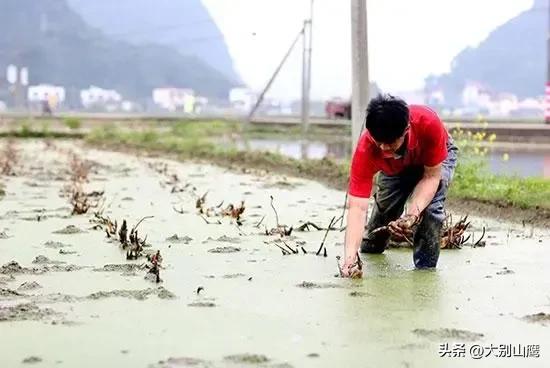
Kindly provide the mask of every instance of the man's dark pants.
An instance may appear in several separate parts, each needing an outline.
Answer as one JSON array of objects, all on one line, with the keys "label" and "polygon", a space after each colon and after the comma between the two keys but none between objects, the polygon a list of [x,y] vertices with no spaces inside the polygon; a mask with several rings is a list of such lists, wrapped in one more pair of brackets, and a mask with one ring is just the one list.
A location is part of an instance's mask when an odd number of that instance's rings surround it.
[{"label": "man's dark pants", "polygon": [[[422,214],[422,219],[415,232],[413,240],[414,246],[413,260],[416,268],[431,268],[436,267],[439,256],[441,239],[441,232],[445,216],[444,204],[450,182],[453,176],[456,165],[458,150],[450,137],[447,144],[448,156],[442,165],[442,177],[434,198]],[[375,203],[373,211],[366,227],[365,236],[373,230],[399,218],[403,213],[406,202],[423,175],[423,167],[409,167],[398,175],[389,176],[379,172],[377,182],[377,191],[374,197]],[[363,239],[361,246],[361,253],[382,253],[387,247],[390,235],[386,232],[379,232],[374,235]]]}]

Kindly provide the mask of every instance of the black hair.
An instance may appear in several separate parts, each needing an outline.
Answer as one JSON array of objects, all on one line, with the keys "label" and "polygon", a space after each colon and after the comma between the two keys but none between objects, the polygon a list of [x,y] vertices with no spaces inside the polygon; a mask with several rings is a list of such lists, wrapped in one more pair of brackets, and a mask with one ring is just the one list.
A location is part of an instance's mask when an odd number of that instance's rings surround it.
[{"label": "black hair", "polygon": [[402,136],[409,124],[409,108],[405,101],[397,97],[387,94],[380,94],[369,102],[366,113],[366,118],[365,127],[376,141],[382,143],[392,143],[397,139]]}]

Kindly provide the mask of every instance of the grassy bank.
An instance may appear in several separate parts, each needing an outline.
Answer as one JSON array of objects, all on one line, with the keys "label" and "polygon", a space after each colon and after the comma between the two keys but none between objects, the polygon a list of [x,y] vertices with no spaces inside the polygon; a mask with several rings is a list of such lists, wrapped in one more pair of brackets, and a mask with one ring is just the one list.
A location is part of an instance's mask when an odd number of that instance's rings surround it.
[{"label": "grassy bank", "polygon": [[18,131],[11,131],[7,132],[0,132],[0,138],[4,138],[37,139],[82,139],[86,137],[85,133],[71,132],[61,132],[51,131],[47,132],[37,131],[30,131],[26,132]]},{"label": "grassy bank", "polygon": [[[110,148],[128,148],[166,154],[179,159],[205,160],[223,166],[234,167],[257,168],[320,181],[336,188],[345,190],[348,178],[348,164],[327,159],[319,160],[296,160],[276,153],[236,150],[235,145],[236,141],[248,138],[292,138],[301,137],[301,132],[298,128],[251,125],[245,132],[238,123],[213,121],[211,122],[185,122],[162,126],[158,129],[152,125],[130,130],[121,125],[117,127],[113,125],[103,127],[86,134],[75,131],[59,133],[51,130],[31,130],[25,127],[20,130],[0,134],[0,136],[8,136],[22,138],[79,138],[84,136],[88,143],[106,146]],[[538,214],[550,219],[550,181],[539,178],[523,178],[490,174],[484,166],[482,157],[470,155],[470,151],[479,151],[478,146],[474,144],[474,149],[468,150],[468,138],[462,134],[460,140],[465,155],[476,159],[461,157],[449,195],[451,201],[456,204],[477,202],[509,208],[533,210]],[[316,127],[304,138],[324,140],[335,139],[336,133],[330,129]],[[483,143],[478,139],[475,143]]]},{"label": "grassy bank", "polygon": [[85,137],[85,133],[79,130],[81,123],[78,119],[66,119],[54,126],[47,122],[32,121],[30,120],[23,119],[12,124],[8,124],[8,128],[0,131],[0,138],[28,138],[59,139],[81,139]]},{"label": "grassy bank", "polygon": [[[262,168],[321,181],[339,189],[346,189],[348,174],[348,164],[336,162],[328,159],[318,160],[296,160],[275,153],[261,152],[239,151],[232,147],[232,143],[216,144],[212,143],[213,138],[232,135],[238,130],[236,126],[221,122],[212,122],[211,124],[197,123],[176,124],[169,132],[160,133],[153,130],[138,132],[126,132],[113,128],[96,130],[87,137],[88,142],[96,144],[122,144],[129,147],[171,153],[176,155],[181,159],[199,159],[206,160],[222,165]],[[474,200],[504,206],[509,206],[524,209],[539,209],[550,212],[550,181],[540,178],[523,178],[495,175],[488,172],[480,160],[462,160],[459,164],[449,196],[454,199]],[[273,132],[265,130],[248,132],[242,135],[270,136]]]},{"label": "grassy bank", "polygon": [[[230,124],[219,122],[213,122],[210,126],[202,123],[188,123],[175,125],[169,132],[160,133],[152,129],[139,132],[131,132],[113,128],[97,129],[87,136],[87,142],[96,145],[102,145],[110,147],[120,146],[174,155],[179,159],[195,159],[208,161],[222,166],[252,168],[257,168],[322,181],[334,187],[345,188],[347,181],[348,169],[346,165],[340,164],[328,159],[318,160],[297,160],[275,153],[237,150],[231,140],[237,129]],[[241,135],[266,136],[259,132],[248,132]],[[220,139],[225,136],[224,143],[212,143],[216,139]]]}]

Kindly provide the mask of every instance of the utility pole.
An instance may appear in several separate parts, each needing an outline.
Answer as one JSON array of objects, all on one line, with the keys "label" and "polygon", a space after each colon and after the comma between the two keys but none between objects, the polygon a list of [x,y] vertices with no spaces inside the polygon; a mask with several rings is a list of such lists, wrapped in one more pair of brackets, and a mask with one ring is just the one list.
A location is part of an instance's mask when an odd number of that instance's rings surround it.
[{"label": "utility pole", "polygon": [[308,105],[308,94],[307,87],[308,83],[307,81],[308,71],[307,52],[308,48],[307,44],[308,36],[308,20],[304,20],[302,42],[302,86],[301,115],[302,129],[303,133],[307,132],[309,122]]},{"label": "utility pole", "polygon": [[12,104],[14,109],[18,109],[18,96],[19,90],[18,92],[19,76],[19,70],[16,65],[10,64],[6,70],[6,78],[9,84],[9,90],[12,95]]},{"label": "utility pole", "polygon": [[22,107],[27,108],[28,108],[27,91],[28,91],[29,79],[29,71],[27,67],[22,67],[20,70],[19,83],[21,90],[22,97],[21,98]]},{"label": "utility pole", "polygon": [[306,29],[302,28],[294,40],[281,61],[274,72],[267,84],[261,93],[256,103],[251,110],[248,115],[246,122],[247,126],[250,123],[254,115],[261,104],[266,94],[275,80],[291,53],[301,37],[304,37],[305,30]]},{"label": "utility pole", "polygon": [[304,21],[303,50],[302,86],[302,122],[303,132],[307,133],[310,122],[310,109],[311,77],[312,46],[313,12],[314,0],[311,0],[310,5],[310,18]]},{"label": "utility pole", "polygon": [[364,123],[366,109],[369,99],[368,53],[367,11],[367,0],[351,0],[351,16],[352,38],[352,140],[352,152],[354,152]]},{"label": "utility pole", "polygon": [[548,18],[547,41],[547,79],[545,89],[545,116],[544,114],[546,124],[550,124],[550,0],[548,0],[547,9]]}]

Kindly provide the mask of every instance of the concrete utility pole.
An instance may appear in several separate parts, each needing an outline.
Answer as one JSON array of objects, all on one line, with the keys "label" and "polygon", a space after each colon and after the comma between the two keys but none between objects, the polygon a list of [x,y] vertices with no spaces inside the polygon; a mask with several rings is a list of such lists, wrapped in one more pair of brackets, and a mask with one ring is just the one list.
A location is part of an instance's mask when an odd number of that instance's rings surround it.
[{"label": "concrete utility pole", "polygon": [[303,132],[305,133],[309,130],[310,108],[311,76],[312,45],[313,12],[314,0],[311,0],[310,5],[310,19],[304,21],[303,50],[302,86],[302,122]]},{"label": "concrete utility pole", "polygon": [[308,130],[309,120],[309,95],[307,87],[308,83],[307,79],[308,77],[308,59],[307,55],[308,51],[308,33],[309,21],[304,19],[303,31],[304,29],[302,40],[302,88],[301,113],[302,129],[304,133]]},{"label": "concrete utility pole", "polygon": [[548,0],[547,8],[548,14],[548,19],[547,42],[547,79],[545,89],[545,120],[546,124],[550,124],[550,0]]},{"label": "concrete utility pole", "polygon": [[308,125],[305,126],[309,129],[309,120],[311,109],[311,99],[312,65],[312,57],[313,35],[313,26],[314,4],[314,0],[311,0],[310,5],[309,33],[309,37],[308,60],[308,66],[307,89],[308,93],[307,108],[307,119]]},{"label": "concrete utility pole", "polygon": [[366,109],[369,99],[368,55],[367,16],[367,0],[351,0],[352,49],[352,149],[354,153],[364,122]]}]

